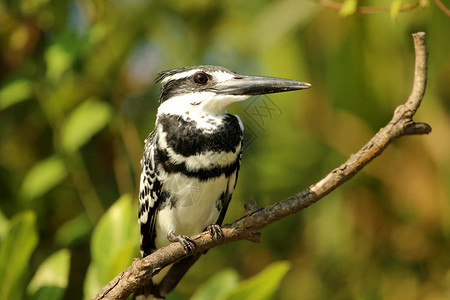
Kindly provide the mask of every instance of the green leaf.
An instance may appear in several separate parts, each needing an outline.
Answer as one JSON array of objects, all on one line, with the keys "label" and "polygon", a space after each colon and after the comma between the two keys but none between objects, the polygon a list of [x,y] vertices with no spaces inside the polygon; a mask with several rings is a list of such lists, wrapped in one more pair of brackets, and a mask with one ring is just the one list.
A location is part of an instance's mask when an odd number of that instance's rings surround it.
[{"label": "green leaf", "polygon": [[28,286],[28,293],[31,297],[31,299],[36,300],[40,299],[45,300],[53,300],[62,299],[64,292],[68,285],[68,281],[70,265],[70,253],[68,249],[62,249],[52,255],[42,263]]},{"label": "green leaf", "polygon": [[26,199],[33,199],[43,195],[65,178],[67,174],[66,168],[61,158],[57,156],[53,156],[39,162],[29,171],[24,180],[22,184],[20,192],[22,196]]},{"label": "green leaf", "polygon": [[11,220],[8,232],[0,247],[0,299],[21,299],[22,294],[25,289],[23,280],[24,276],[27,272],[27,268],[30,257],[38,242],[38,238],[35,221],[36,217],[33,211],[26,211],[17,215]]},{"label": "green leaf", "polygon": [[244,299],[251,300],[260,300],[273,299],[273,295],[282,279],[290,268],[290,263],[286,261],[278,261],[280,262],[275,262],[268,266],[258,274],[241,282],[222,299],[231,300],[240,300]]},{"label": "green leaf", "polygon": [[58,80],[63,74],[66,71],[70,68],[74,59],[74,55],[67,49],[61,44],[54,44],[48,48],[45,54],[45,58],[47,66],[47,77],[53,80]]},{"label": "green leaf", "polygon": [[58,246],[67,247],[74,243],[78,240],[89,235],[92,229],[91,223],[88,217],[85,213],[81,213],[76,217],[70,220],[59,227],[55,235],[55,241]]},{"label": "green leaf", "polygon": [[93,136],[106,126],[112,117],[112,109],[109,104],[93,99],[89,99],[80,104],[71,114],[66,121],[62,129],[62,145],[65,150],[69,152],[76,151],[87,142]]},{"label": "green leaf", "polygon": [[403,2],[402,0],[393,0],[391,5],[390,14],[392,20],[395,22],[401,10]]},{"label": "green leaf", "polygon": [[216,300],[223,299],[224,295],[229,291],[233,289],[238,283],[239,276],[236,271],[231,269],[227,269],[220,272],[216,274],[199,287],[191,298],[193,300]]},{"label": "green leaf", "polygon": [[133,259],[138,253],[138,243],[139,239],[138,226],[136,219],[136,212],[137,208],[133,204],[131,196],[124,195],[103,215],[93,233],[91,243],[91,255],[92,259],[87,274],[84,286],[84,293],[86,298],[90,298],[100,291],[101,287],[130,265]]},{"label": "green leaf", "polygon": [[9,223],[7,219],[1,210],[0,211],[0,246],[2,242],[8,231],[9,227]]},{"label": "green leaf", "polygon": [[429,2],[431,1],[427,0],[419,0],[419,6],[423,8],[425,8],[429,6]]},{"label": "green leaf", "polygon": [[184,296],[180,294],[176,291],[172,291],[169,295],[167,295],[165,299],[168,300],[187,300],[192,298],[187,298]]},{"label": "green leaf", "polygon": [[0,90],[0,110],[5,109],[16,104],[26,100],[32,95],[32,90],[31,81],[24,79],[18,79],[8,84]]},{"label": "green leaf", "polygon": [[26,1],[20,1],[21,9],[23,14],[26,15],[33,15],[38,14],[38,10],[47,4],[50,0],[30,0]]},{"label": "green leaf", "polygon": [[352,15],[356,12],[358,5],[358,0],[345,0],[344,3],[343,3],[339,13],[342,17],[346,17],[347,16]]}]

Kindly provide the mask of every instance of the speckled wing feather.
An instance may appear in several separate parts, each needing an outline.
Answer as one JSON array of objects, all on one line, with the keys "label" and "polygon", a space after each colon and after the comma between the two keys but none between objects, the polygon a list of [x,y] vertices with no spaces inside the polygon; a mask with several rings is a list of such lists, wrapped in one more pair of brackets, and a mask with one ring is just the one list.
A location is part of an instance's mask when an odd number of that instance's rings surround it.
[{"label": "speckled wing feather", "polygon": [[161,183],[156,172],[155,152],[153,140],[155,139],[155,130],[147,138],[145,141],[145,150],[141,162],[140,192],[139,193],[139,222],[141,230],[141,243],[140,248],[142,257],[145,257],[155,250],[155,225],[157,209],[159,204],[158,200],[161,194]]},{"label": "speckled wing feather", "polygon": [[[241,144],[241,150],[238,157],[239,162],[238,163],[236,170],[230,175],[227,188],[225,194],[225,200],[224,204],[217,221],[216,224],[221,226],[227,211],[229,203],[231,202],[231,199],[235,189],[237,181],[242,158],[243,148],[243,137],[240,146]],[[242,132],[243,131],[243,127],[241,127]]]}]

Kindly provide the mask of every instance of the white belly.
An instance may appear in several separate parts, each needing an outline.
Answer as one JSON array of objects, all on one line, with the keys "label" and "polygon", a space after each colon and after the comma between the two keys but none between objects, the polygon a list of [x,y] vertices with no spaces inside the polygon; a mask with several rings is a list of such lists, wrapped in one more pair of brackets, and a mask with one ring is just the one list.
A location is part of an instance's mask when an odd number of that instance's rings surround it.
[{"label": "white belly", "polygon": [[202,232],[207,226],[216,223],[220,213],[218,209],[217,204],[222,194],[227,191],[228,179],[225,175],[202,182],[194,178],[190,178],[180,174],[173,174],[163,182],[163,190],[170,192],[171,196],[176,200],[173,205],[169,203],[159,211],[155,225],[156,237],[155,242],[156,248],[164,247],[170,243],[166,236],[169,231],[173,231],[177,235],[186,235],[191,236]]}]

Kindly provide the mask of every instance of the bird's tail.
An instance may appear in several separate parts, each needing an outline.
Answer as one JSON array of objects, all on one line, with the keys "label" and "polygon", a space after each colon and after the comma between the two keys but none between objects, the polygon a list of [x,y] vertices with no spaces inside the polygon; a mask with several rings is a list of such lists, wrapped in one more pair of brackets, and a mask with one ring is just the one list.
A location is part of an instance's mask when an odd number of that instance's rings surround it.
[{"label": "bird's tail", "polygon": [[133,295],[133,299],[138,300],[152,300],[163,299],[174,289],[181,279],[192,265],[196,262],[201,255],[195,255],[184,259],[175,264],[170,267],[170,269],[159,284],[155,284],[152,282],[146,286],[138,289]]},{"label": "bird's tail", "polygon": [[165,297],[160,295],[159,292],[159,285],[154,285],[151,281],[151,283],[147,285],[136,290],[132,298],[132,299],[137,300],[156,300],[165,299]]},{"label": "bird's tail", "polygon": [[160,294],[164,295],[168,295],[176,286],[192,265],[200,258],[201,254],[197,254],[186,258],[172,265],[169,271],[162,281],[160,282],[159,286],[159,290]]}]

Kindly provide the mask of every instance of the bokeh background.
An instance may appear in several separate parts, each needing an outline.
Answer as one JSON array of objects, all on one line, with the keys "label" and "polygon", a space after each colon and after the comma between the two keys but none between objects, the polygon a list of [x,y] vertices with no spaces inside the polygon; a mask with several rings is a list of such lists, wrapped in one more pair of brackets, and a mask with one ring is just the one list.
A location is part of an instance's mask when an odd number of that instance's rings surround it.
[{"label": "bokeh background", "polygon": [[241,1],[49,0],[1,0],[0,10],[0,299],[81,299],[93,296],[99,288],[138,256],[137,192],[143,141],[154,125],[159,89],[152,81],[158,71],[177,67],[204,64],[222,65],[242,74],[284,77],[310,82],[314,87],[310,90],[253,98],[228,108],[231,113],[239,114],[247,129],[247,142],[237,188],[225,222],[231,222],[243,215],[243,203],[254,198],[261,206],[271,204],[308,187],[355,152],[381,127],[389,121],[396,106],[405,101],[412,87],[414,55],[411,33],[425,30],[430,54],[427,93],[414,120],[427,122],[434,128],[430,135],[405,137],[395,142],[378,158],[349,182],[311,207],[263,230],[261,244],[241,241],[213,249],[194,266],[170,299],[245,299],[409,299],[450,299],[450,17],[431,0],[338,1],[288,0]]}]

